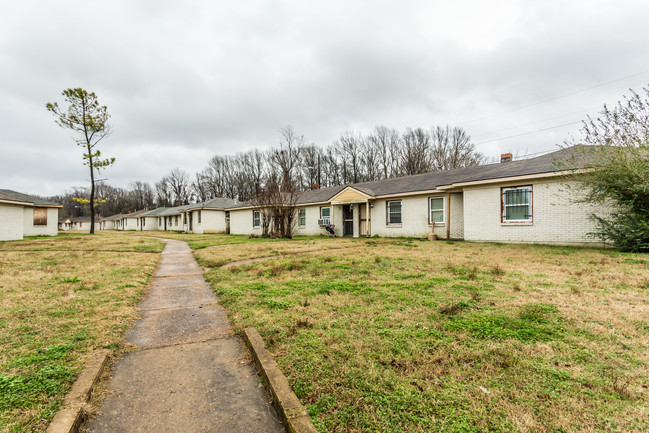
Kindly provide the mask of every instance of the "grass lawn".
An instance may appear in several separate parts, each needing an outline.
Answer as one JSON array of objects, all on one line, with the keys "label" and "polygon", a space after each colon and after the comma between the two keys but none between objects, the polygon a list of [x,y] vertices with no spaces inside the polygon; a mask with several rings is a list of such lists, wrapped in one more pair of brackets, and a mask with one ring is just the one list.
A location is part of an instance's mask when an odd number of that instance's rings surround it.
[{"label": "grass lawn", "polygon": [[65,394],[78,374],[91,351],[96,348],[109,348],[117,355],[126,351],[123,336],[136,314],[136,307],[152,274],[163,246],[161,241],[130,236],[69,234],[62,234],[54,238],[28,238],[22,241],[0,242],[0,432],[43,432],[59,407]]},{"label": "grass lawn", "polygon": [[[509,431],[537,432],[586,431],[649,431],[649,349],[649,257],[613,251],[545,246],[435,242],[401,239],[354,239],[305,238],[293,240],[264,240],[222,235],[172,235],[189,242],[236,327],[256,326],[321,432],[364,432]],[[280,259],[222,268],[227,262],[283,254]]]}]

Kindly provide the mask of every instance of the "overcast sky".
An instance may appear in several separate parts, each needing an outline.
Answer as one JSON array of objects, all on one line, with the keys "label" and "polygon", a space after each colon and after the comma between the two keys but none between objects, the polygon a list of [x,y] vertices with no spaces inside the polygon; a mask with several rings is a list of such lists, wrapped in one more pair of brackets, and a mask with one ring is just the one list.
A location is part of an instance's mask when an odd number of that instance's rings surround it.
[{"label": "overcast sky", "polygon": [[505,151],[523,154],[550,150],[580,128],[577,124],[562,126],[596,113],[603,103],[614,103],[632,88],[638,90],[649,83],[649,40],[646,25],[649,9],[648,1],[481,1],[247,1],[243,2],[151,1],[1,1],[0,24],[0,187],[44,195],[63,193],[68,187],[87,184],[89,176],[70,132],[59,128],[45,108],[45,102],[62,101],[61,90],[78,86],[97,93],[101,103],[108,106],[114,133],[101,145],[103,155],[116,157],[116,164],[102,175],[115,185],[125,186],[133,180],[156,181],[176,166],[192,173],[203,168],[211,156],[276,145],[281,127],[290,124],[310,141],[325,147],[345,131],[369,132],[378,124],[402,129],[446,124],[465,127],[480,150],[492,158]]}]

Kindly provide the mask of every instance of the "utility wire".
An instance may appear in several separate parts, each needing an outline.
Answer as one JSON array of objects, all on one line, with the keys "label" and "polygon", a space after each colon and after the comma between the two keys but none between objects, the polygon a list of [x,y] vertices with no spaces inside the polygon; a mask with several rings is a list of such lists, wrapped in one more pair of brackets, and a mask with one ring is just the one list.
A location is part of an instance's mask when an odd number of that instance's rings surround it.
[{"label": "utility wire", "polygon": [[527,123],[497,130],[483,133],[475,135],[472,135],[473,138],[487,136],[485,135],[490,135],[518,128],[548,121],[568,116],[575,114],[580,113],[602,107],[600,105],[595,106],[580,110],[548,118]]},{"label": "utility wire", "polygon": [[529,104],[510,109],[505,111],[485,116],[467,121],[462,123],[462,126],[482,120],[498,116],[527,108],[570,96],[590,90],[611,84],[631,78],[649,73],[649,70],[645,70],[634,74],[596,85],[564,94],[549,98]]},{"label": "utility wire", "polygon": [[580,121],[577,121],[545,128],[537,130],[509,136],[477,143],[475,145],[480,145],[493,142],[498,141],[509,139],[522,136],[533,134],[541,132],[558,128],[572,125],[582,123],[581,119]]}]

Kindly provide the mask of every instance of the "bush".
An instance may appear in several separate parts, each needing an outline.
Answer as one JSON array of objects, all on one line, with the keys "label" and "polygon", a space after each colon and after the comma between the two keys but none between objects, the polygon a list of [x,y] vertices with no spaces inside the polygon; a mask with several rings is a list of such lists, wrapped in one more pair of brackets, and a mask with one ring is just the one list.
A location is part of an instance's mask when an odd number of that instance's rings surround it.
[{"label": "bush", "polygon": [[[589,118],[583,122],[581,143],[589,146],[578,146],[570,162],[572,167],[580,167],[588,170],[572,171],[585,193],[580,201],[599,204],[605,209],[616,209],[609,216],[591,215],[597,226],[594,235],[624,251],[641,252],[649,252],[649,88],[643,88],[644,97],[632,91],[632,95],[612,108],[605,106],[596,119]],[[574,145],[576,141],[572,140],[565,144]]]}]

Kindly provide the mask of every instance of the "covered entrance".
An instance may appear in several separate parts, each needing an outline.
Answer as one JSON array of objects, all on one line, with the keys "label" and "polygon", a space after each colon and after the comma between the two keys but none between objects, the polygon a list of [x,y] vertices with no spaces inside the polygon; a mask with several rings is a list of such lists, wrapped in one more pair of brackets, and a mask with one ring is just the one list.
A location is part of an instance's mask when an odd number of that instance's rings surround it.
[{"label": "covered entrance", "polygon": [[[339,213],[342,217],[342,233],[337,231],[337,235],[358,237],[371,235],[371,206],[370,202],[373,198],[373,196],[365,192],[359,190],[349,185],[331,199],[331,205],[337,208]],[[334,215],[337,212],[332,211]]]}]

